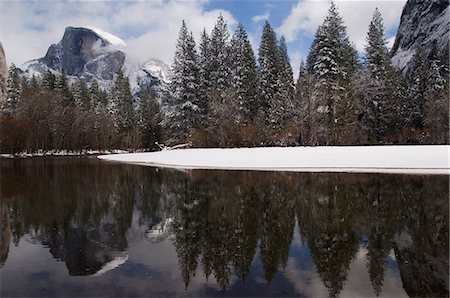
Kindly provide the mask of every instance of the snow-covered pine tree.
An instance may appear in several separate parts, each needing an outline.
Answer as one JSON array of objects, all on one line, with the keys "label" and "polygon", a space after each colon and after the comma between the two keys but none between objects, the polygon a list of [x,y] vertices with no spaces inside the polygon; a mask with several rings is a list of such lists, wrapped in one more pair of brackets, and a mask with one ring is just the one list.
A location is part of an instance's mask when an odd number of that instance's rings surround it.
[{"label": "snow-covered pine tree", "polygon": [[211,91],[210,68],[211,57],[210,48],[210,39],[205,29],[204,29],[201,36],[199,47],[199,82],[198,97],[199,95],[198,103],[201,113],[201,125],[206,127],[206,117],[208,113],[210,93]]},{"label": "snow-covered pine tree", "polygon": [[281,115],[276,116],[271,114],[272,103],[275,97],[280,91],[280,69],[282,64],[279,50],[278,48],[276,35],[268,21],[266,21],[264,26],[259,49],[258,56],[260,75],[261,106],[265,114],[265,118],[266,124],[275,124],[281,117]]},{"label": "snow-covered pine tree", "polygon": [[312,77],[307,70],[303,59],[300,64],[299,73],[296,85],[295,102],[295,112],[297,116],[298,120],[298,126],[299,132],[297,136],[297,143],[301,145],[311,145],[310,136],[311,125],[312,117],[312,106],[311,97],[312,99],[311,91]]},{"label": "snow-covered pine tree", "polygon": [[178,39],[174,60],[172,67],[173,78],[170,88],[170,102],[167,111],[168,116],[165,123],[169,133],[169,143],[173,144],[187,141],[192,129],[196,127],[200,122],[201,118],[201,109],[199,106],[199,69],[197,52],[195,46],[195,42],[192,33],[188,32],[185,22],[183,20]]},{"label": "snow-covered pine tree", "polygon": [[121,135],[125,134],[130,131],[133,127],[134,123],[134,118],[133,101],[128,78],[124,76],[123,72],[119,71],[116,76],[115,82],[113,87],[110,92],[108,102],[109,106],[108,107],[110,112],[113,116],[115,121],[114,120],[118,133]]},{"label": "snow-covered pine tree", "polygon": [[41,84],[45,89],[49,90],[53,90],[55,87],[56,76],[49,70],[47,70],[43,75],[41,80]]},{"label": "snow-covered pine tree", "polygon": [[[293,99],[295,91],[295,86],[293,76],[292,66],[291,66],[286,43],[284,36],[281,36],[279,43],[279,48],[282,66],[281,65],[280,74],[281,92],[282,96],[285,101],[286,105],[285,109],[288,114],[292,114],[293,104]],[[291,118],[291,115],[287,115],[287,117]]]},{"label": "snow-covered pine tree", "polygon": [[367,56],[367,64],[370,74],[370,82],[365,95],[362,96],[362,102],[361,106],[364,110],[362,120],[363,126],[367,133],[368,141],[374,143],[382,143],[395,141],[395,137],[403,127],[408,117],[406,111],[406,107],[403,84],[399,75],[393,67],[386,45],[383,22],[380,12],[376,8],[371,22],[369,28],[365,49]]},{"label": "snow-covered pine tree", "polygon": [[83,79],[78,79],[74,84],[72,88],[74,90],[72,91],[75,102],[76,105],[84,110],[89,110],[92,106],[92,101],[90,95],[90,91],[86,83]]},{"label": "snow-covered pine tree", "polygon": [[229,38],[230,38],[226,23],[221,13],[220,14],[212,31],[210,41],[210,57],[209,67],[211,87],[211,93],[212,97],[219,96],[219,101],[227,96],[228,89],[230,86],[230,74],[231,62],[229,56]]},{"label": "snow-covered pine tree", "polygon": [[242,24],[240,22],[231,40],[231,48],[234,50],[230,53],[231,61],[231,80],[233,89],[236,96],[236,102],[240,113],[239,117],[243,123],[249,123],[255,120],[259,108],[258,75],[255,56],[246,32]]},{"label": "snow-covered pine tree", "polygon": [[429,69],[428,84],[425,96],[424,113],[423,119],[424,123],[424,128],[428,136],[428,144],[449,144],[449,120],[450,122],[449,113],[449,81],[444,79],[441,74],[441,70],[436,61],[432,61]]},{"label": "snow-covered pine tree", "polygon": [[425,95],[427,88],[428,84],[429,62],[425,52],[422,47],[418,47],[414,56],[411,63],[411,68],[412,70],[408,78],[408,112],[410,115],[410,123],[411,127],[415,129],[419,128],[423,128],[423,114]]},{"label": "snow-covered pine tree", "polygon": [[14,64],[10,65],[7,83],[7,92],[6,101],[2,108],[2,112],[11,115],[15,115],[17,112],[21,98],[22,92],[22,86],[21,81],[18,70]]},{"label": "snow-covered pine tree", "polygon": [[352,90],[351,85],[351,79],[357,63],[356,58],[356,51],[349,41],[346,29],[342,18],[339,14],[336,6],[333,2],[321,26],[317,29],[316,34],[307,59],[307,67],[309,71],[314,77],[312,103],[314,112],[311,123],[311,140],[313,144],[341,144],[350,142],[347,138],[356,125]]},{"label": "snow-covered pine tree", "polygon": [[72,105],[74,104],[74,100],[73,95],[70,89],[67,76],[63,68],[60,72],[59,74],[55,76],[54,85],[54,89],[62,95],[63,99],[65,105]]}]

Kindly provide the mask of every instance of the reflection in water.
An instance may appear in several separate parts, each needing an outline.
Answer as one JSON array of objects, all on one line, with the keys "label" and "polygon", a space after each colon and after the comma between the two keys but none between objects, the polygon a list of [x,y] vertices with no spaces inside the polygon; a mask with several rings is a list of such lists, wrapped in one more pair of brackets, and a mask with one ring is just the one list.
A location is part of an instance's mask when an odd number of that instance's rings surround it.
[{"label": "reflection in water", "polygon": [[[449,244],[448,218],[449,176],[348,174],[235,172],[229,171],[196,171],[184,172],[101,162],[94,159],[62,158],[1,162],[0,214],[1,226],[0,271],[20,265],[8,263],[8,253],[15,250],[22,239],[46,247],[54,258],[64,262],[70,276],[100,275],[127,264],[132,245],[147,241],[151,243],[172,243],[178,259],[178,269],[187,291],[195,275],[204,274],[205,281],[214,278],[220,290],[245,295],[244,289],[262,278],[268,286],[268,295],[299,295],[286,277],[282,280],[286,293],[269,292],[277,277],[286,276],[288,263],[293,262],[305,270],[315,270],[330,296],[338,296],[344,289],[350,273],[352,263],[362,250],[372,288],[371,295],[390,294],[382,292],[388,266],[398,267],[405,292],[411,296],[448,296]],[[137,276],[152,269],[136,266],[127,271],[128,276]],[[293,236],[302,240],[301,253],[293,245]],[[261,276],[257,276],[258,266],[262,267]],[[126,291],[116,295],[131,295]],[[217,295],[210,291],[205,295]]]}]

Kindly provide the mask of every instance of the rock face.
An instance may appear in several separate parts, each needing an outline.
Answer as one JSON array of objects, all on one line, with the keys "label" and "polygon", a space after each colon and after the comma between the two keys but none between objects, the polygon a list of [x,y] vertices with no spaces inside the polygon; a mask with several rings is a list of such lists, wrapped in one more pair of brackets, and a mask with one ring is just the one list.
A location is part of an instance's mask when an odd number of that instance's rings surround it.
[{"label": "rock face", "polygon": [[6,96],[7,88],[6,90],[8,74],[8,69],[5,56],[4,50],[2,45],[0,41],[0,105],[6,101]]},{"label": "rock face", "polygon": [[122,70],[130,79],[133,94],[137,94],[140,90],[152,88],[156,90],[162,89],[167,81],[169,67],[162,62],[157,60],[150,60],[142,64],[138,63],[130,63],[125,51],[126,45],[120,38],[96,28],[86,27],[66,27],[62,40],[56,44],[52,44],[43,58],[32,60],[24,64],[21,68],[23,69],[26,76],[40,75],[48,70],[58,72],[63,69],[72,81],[77,78],[81,78],[89,82],[96,80],[102,88],[108,88],[112,85],[116,73]]},{"label": "rock face", "polygon": [[408,0],[403,10],[399,27],[394,44],[391,50],[393,63],[405,73],[409,68],[409,63],[414,55],[417,47],[422,46],[430,59],[439,59],[442,61],[448,61],[450,20],[449,0]]}]

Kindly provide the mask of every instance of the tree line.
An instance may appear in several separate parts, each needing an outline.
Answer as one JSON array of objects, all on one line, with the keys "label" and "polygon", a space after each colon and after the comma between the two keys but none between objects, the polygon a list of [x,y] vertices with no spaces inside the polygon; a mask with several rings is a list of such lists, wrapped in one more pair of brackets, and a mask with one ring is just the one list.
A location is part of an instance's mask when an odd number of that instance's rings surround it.
[{"label": "tree line", "polygon": [[386,44],[382,16],[376,9],[367,34],[364,56],[359,55],[349,39],[345,25],[336,6],[333,2],[322,24],[318,27],[306,61],[302,61],[297,82],[295,83],[284,36],[278,39],[271,25],[266,20],[256,58],[244,27],[240,23],[231,37],[223,16],[219,16],[211,33],[202,32],[198,46],[183,20],[178,37],[172,71],[172,81],[166,90],[160,94],[161,106],[156,99],[157,95],[151,90],[145,90],[133,100],[128,80],[122,73],[115,74],[114,86],[104,90],[95,81],[88,85],[81,79],[69,84],[63,70],[57,76],[49,71],[40,78],[24,79],[13,65],[10,69],[6,102],[2,108],[0,132],[1,148],[2,152],[33,151],[40,149],[109,149],[114,148],[135,149],[140,148],[155,149],[155,141],[169,145],[188,143],[198,147],[321,145],[418,144],[449,144],[449,99],[448,60],[429,60],[423,48],[418,48],[405,75],[398,71],[392,63]]},{"label": "tree line", "polygon": [[2,113],[0,125],[0,137],[1,151],[13,153],[24,151],[35,152],[39,150],[75,150],[79,151],[91,149],[102,150],[121,148],[132,149],[143,148],[154,149],[155,142],[161,139],[161,133],[159,105],[156,99],[156,94],[151,90],[142,91],[139,95],[140,101],[137,109],[134,105],[128,78],[121,73],[116,74],[114,83],[107,89],[103,90],[95,80],[89,85],[82,79],[78,79],[70,84],[68,78],[63,69],[58,75],[48,71],[41,77],[34,76],[30,79],[19,75],[20,70],[12,64],[9,71],[7,94],[8,99],[2,107]]},{"label": "tree line", "polygon": [[384,33],[383,19],[380,13],[376,8],[367,34],[364,57],[360,57],[348,37],[347,30],[335,4],[333,2],[322,24],[318,27],[306,61],[301,62],[298,79],[295,85],[284,36],[279,39],[267,20],[264,26],[257,59],[253,51],[244,28],[240,23],[230,40],[225,20],[220,15],[210,36],[204,30],[199,43],[198,51],[193,37],[183,22],[177,43],[177,49],[173,66],[174,78],[166,105],[169,143],[190,142],[197,146],[216,146],[231,147],[236,146],[343,145],[396,144],[447,144],[449,140],[449,101],[448,61],[429,60],[422,48],[418,48],[412,60],[410,70],[404,75],[392,64]]}]

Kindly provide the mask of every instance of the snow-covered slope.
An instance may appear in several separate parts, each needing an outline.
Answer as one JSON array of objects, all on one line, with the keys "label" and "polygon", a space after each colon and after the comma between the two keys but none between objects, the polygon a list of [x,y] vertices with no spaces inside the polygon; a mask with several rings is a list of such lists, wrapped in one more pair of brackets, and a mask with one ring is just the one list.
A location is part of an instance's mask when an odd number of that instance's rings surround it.
[{"label": "snow-covered slope", "polygon": [[394,44],[391,51],[393,56],[392,60],[395,65],[404,72],[408,72],[409,64],[418,46],[422,46],[430,59],[435,59],[448,60],[450,20],[449,0],[408,0],[403,10],[399,27]]},{"label": "snow-covered slope", "polygon": [[150,59],[143,63],[139,63],[139,62],[127,57],[124,67],[124,74],[129,78],[130,84],[131,89],[133,94],[137,94],[143,90],[152,88],[154,90],[158,93],[166,89],[166,85],[170,83],[170,67],[162,61],[154,59]]},{"label": "snow-covered slope", "polygon": [[97,28],[90,26],[86,26],[85,28],[93,31],[101,38],[106,41],[107,41],[113,46],[121,47],[125,48],[126,46],[125,42],[121,39],[118,37],[114,35]]},{"label": "snow-covered slope", "polygon": [[164,150],[159,152],[124,154],[99,156],[100,159],[156,166],[189,169],[214,169],[280,171],[319,172],[379,172],[402,173],[423,173],[450,174],[450,167],[449,160],[450,146],[446,145],[438,146],[382,146],[308,147],[241,148],[227,149],[194,149]]}]

